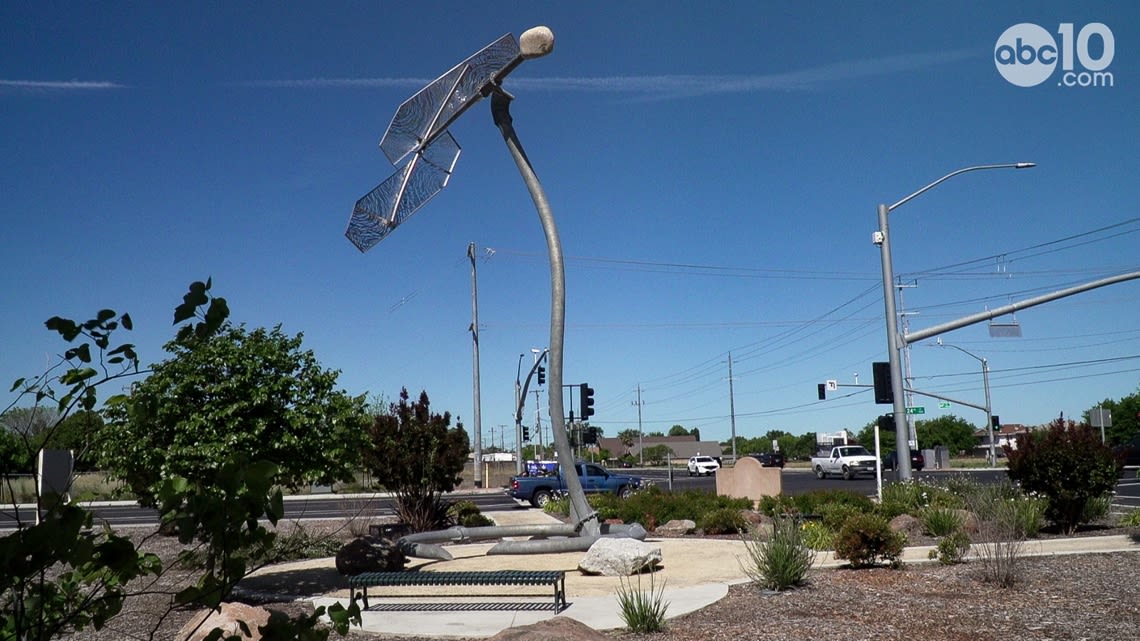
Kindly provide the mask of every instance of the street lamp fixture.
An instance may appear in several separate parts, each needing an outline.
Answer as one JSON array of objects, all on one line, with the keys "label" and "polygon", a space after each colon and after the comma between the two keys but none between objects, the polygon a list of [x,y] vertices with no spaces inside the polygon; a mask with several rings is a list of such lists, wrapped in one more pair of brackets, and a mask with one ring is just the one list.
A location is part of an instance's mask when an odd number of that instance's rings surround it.
[{"label": "street lamp fixture", "polygon": [[949,173],[908,195],[891,205],[882,204],[878,206],[878,230],[873,235],[873,241],[880,249],[888,353],[893,397],[893,417],[895,425],[897,454],[896,473],[898,480],[911,480],[909,429],[906,421],[903,379],[900,352],[907,340],[898,332],[895,299],[893,266],[891,250],[888,217],[891,212],[904,204],[955,176],[969,172],[994,169],[1023,169],[1035,167],[1035,163],[1027,162],[969,166]]},{"label": "street lamp fixture", "polygon": [[986,429],[989,434],[989,458],[991,467],[996,467],[996,461],[995,442],[989,381],[989,371],[987,359],[976,355],[959,346],[943,343],[940,337],[936,339],[938,347],[947,347],[955,349],[981,362],[982,368],[985,402],[986,424]]}]

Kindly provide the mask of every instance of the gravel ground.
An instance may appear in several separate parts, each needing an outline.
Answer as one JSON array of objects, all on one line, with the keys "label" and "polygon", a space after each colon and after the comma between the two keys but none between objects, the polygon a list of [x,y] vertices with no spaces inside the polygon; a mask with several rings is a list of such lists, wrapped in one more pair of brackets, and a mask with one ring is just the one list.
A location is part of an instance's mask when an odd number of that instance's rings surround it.
[{"label": "gravel ground", "polygon": [[[749,585],[733,585],[725,598],[701,610],[670,620],[666,632],[651,634],[610,631],[605,634],[623,641],[713,641],[724,639],[800,640],[804,639],[962,641],[1113,641],[1140,638],[1140,554],[1094,554],[1055,557],[1021,559],[1022,580],[1009,589],[981,581],[979,564],[913,564],[900,570],[813,570],[805,587],[774,594]],[[101,631],[86,631],[73,638],[96,641],[143,639],[172,639],[194,611],[169,608],[172,594],[186,585],[193,573],[175,568],[157,580],[130,586],[142,595],[127,599],[123,612]],[[165,558],[174,558],[180,547],[175,539],[136,532],[131,535]],[[328,522],[304,527],[346,540],[352,535],[342,523]],[[1114,528],[1102,526],[1082,530],[1081,535],[1140,533],[1139,528]],[[364,639],[423,641],[417,638],[382,636],[353,632],[348,638],[357,641]],[[265,604],[292,614],[311,611],[306,603]]]}]

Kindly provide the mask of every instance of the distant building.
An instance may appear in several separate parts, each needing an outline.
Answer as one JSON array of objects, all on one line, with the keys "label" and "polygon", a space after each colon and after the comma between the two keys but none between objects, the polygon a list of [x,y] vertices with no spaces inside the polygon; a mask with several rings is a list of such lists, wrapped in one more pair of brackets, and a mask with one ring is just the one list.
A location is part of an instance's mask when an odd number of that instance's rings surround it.
[{"label": "distant building", "polygon": [[723,456],[722,448],[717,441],[698,441],[694,435],[684,435],[682,436],[642,436],[640,444],[637,440],[628,448],[617,437],[599,437],[598,442],[599,448],[607,450],[610,454],[612,459],[618,459],[628,455],[635,459],[640,457],[641,447],[648,449],[658,445],[666,445],[671,449],[673,460],[684,460],[697,455],[705,455],[717,457]]}]

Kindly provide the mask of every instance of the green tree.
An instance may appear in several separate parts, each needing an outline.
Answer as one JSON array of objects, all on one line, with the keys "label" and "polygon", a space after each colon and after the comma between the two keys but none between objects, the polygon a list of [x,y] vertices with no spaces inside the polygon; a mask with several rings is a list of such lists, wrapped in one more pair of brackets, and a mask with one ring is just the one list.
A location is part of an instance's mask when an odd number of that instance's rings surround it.
[{"label": "green tree", "polygon": [[[1140,434],[1140,392],[1135,392],[1118,400],[1106,399],[1097,404],[1102,408],[1111,411],[1112,426],[1105,429],[1106,442],[1111,446],[1120,445],[1129,442]],[[1085,423],[1090,422],[1087,410],[1084,414]]]},{"label": "green tree", "polygon": [[625,450],[622,454],[623,456],[629,454],[634,444],[639,441],[640,433],[634,429],[621,430],[617,435],[617,437],[625,448]]},{"label": "green tree", "polygon": [[1046,498],[1045,518],[1060,526],[1067,533],[1072,533],[1085,520],[1086,508],[1091,501],[1104,497],[1114,490],[1122,467],[1108,446],[1101,442],[1099,432],[1083,424],[1056,419],[1043,431],[1018,436],[1015,448],[1004,446],[1010,479],[1020,484],[1027,493],[1038,493]]},{"label": "green tree", "polygon": [[668,432],[668,436],[687,436],[691,434],[690,430],[679,424],[675,424],[670,428]]},{"label": "green tree", "polygon": [[669,458],[671,451],[668,445],[661,444],[655,445],[644,447],[644,459],[651,464],[655,465],[664,463]]},{"label": "green tree", "polygon": [[915,428],[920,446],[924,448],[932,448],[938,446],[946,446],[953,456],[963,451],[968,453],[972,452],[978,443],[974,435],[978,428],[964,419],[953,415],[945,415],[935,419],[916,421]]},{"label": "green tree", "polygon": [[422,391],[417,401],[411,403],[406,388],[401,390],[398,402],[391,405],[388,413],[376,416],[367,432],[368,443],[363,450],[363,463],[373,474],[376,482],[395,495],[397,516],[417,532],[439,529],[450,524],[448,513],[449,504],[442,494],[452,491],[462,481],[461,474],[470,452],[468,436],[461,423],[451,428],[451,413],[436,414],[431,412],[427,393]]},{"label": "green tree", "polygon": [[[875,434],[878,424],[877,419],[862,427],[855,435],[856,440],[870,451],[874,451]],[[896,435],[893,429],[884,430],[880,430],[879,434],[880,446],[880,450],[884,455],[896,449]],[[920,438],[920,443],[925,446],[925,442]]]},{"label": "green tree", "polygon": [[131,387],[129,398],[108,408],[108,426],[99,435],[100,464],[125,483],[144,505],[157,505],[157,493],[164,482],[177,477],[205,487],[228,462],[237,466],[263,460],[276,466],[273,483],[295,489],[309,484],[351,479],[357,464],[367,422],[362,398],[353,398],[335,388],[338,372],[322,369],[311,351],[301,351],[302,336],[287,337],[279,328],[248,330],[225,323],[211,336],[182,332],[164,347],[172,357],[154,366],[151,375]]}]

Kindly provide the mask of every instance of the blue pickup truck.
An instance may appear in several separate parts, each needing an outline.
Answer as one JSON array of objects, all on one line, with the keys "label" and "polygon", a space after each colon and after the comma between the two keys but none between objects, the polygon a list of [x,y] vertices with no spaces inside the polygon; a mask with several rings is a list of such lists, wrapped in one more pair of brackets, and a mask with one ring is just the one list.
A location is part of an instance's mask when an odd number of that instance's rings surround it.
[{"label": "blue pickup truck", "polygon": [[[623,497],[627,496],[642,485],[642,478],[610,472],[600,465],[587,462],[578,462],[575,467],[585,493],[614,493]],[[560,472],[556,474],[546,475],[529,475],[511,477],[507,494],[521,503],[526,503],[541,508],[557,493],[563,492],[566,488]]]}]

